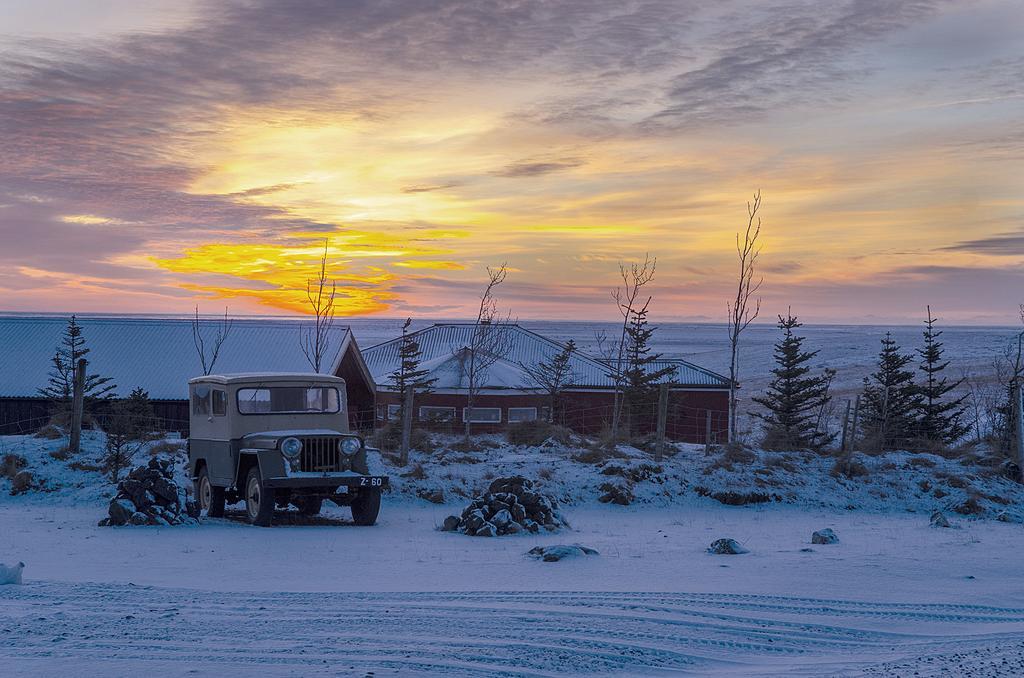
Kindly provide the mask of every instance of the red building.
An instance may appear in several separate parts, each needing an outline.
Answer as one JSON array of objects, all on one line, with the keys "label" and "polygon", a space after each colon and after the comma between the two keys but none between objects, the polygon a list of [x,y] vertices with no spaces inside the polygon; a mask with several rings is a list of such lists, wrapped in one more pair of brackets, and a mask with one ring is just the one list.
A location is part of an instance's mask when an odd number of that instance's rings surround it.
[{"label": "red building", "polygon": [[[493,326],[489,332],[502,332],[501,354],[485,361],[490,363],[477,377],[478,390],[471,413],[468,407],[468,366],[475,324],[446,323],[434,325],[411,334],[421,350],[421,365],[435,381],[431,392],[415,396],[414,411],[418,425],[441,431],[462,431],[466,417],[471,417],[476,431],[495,431],[515,422],[548,418],[550,397],[531,375],[539,363],[546,362],[565,348],[562,344],[514,324]],[[667,433],[671,439],[703,444],[710,429],[713,443],[727,440],[729,379],[682,360],[667,359],[650,366],[652,371],[671,366],[675,371],[665,379],[671,384]],[[614,369],[577,350],[570,359],[570,381],[556,405],[555,420],[582,433],[595,434],[610,424],[614,403]],[[401,400],[393,388],[391,375],[399,368],[401,337],[363,350],[363,357],[377,387],[377,420],[381,423],[398,415]],[[633,433],[653,432],[657,418],[653,405],[648,412],[632,413]]]}]

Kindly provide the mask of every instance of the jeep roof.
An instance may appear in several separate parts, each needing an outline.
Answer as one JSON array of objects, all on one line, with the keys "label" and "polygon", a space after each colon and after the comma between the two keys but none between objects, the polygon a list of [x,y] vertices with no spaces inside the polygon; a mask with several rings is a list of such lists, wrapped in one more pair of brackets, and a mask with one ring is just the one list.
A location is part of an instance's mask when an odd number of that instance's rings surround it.
[{"label": "jeep roof", "polygon": [[345,382],[342,378],[333,375],[313,373],[280,373],[268,372],[266,373],[244,373],[200,376],[189,380],[189,384],[200,383],[232,384],[255,383],[290,382],[305,382],[310,381],[340,384]]}]

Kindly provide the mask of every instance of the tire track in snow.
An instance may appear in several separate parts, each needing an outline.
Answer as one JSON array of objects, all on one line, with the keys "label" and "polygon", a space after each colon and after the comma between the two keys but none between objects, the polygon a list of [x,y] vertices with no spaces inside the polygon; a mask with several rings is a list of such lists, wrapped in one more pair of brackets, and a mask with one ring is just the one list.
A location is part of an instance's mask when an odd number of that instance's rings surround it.
[{"label": "tire track in snow", "polygon": [[[446,674],[487,676],[710,671],[748,667],[813,666],[815,659],[866,668],[881,662],[893,669],[916,657],[959,659],[978,648],[1016,642],[1024,626],[1023,609],[951,604],[870,603],[829,599],[725,594],[541,592],[339,593],[230,593],[122,585],[40,583],[0,589],[0,658],[8,666],[46,666],[48,662],[75,660],[79,675],[110,675],[112,664],[132,673],[148,666],[209,667],[216,671],[257,670],[274,675]],[[104,667],[89,674],[89,666]]]}]

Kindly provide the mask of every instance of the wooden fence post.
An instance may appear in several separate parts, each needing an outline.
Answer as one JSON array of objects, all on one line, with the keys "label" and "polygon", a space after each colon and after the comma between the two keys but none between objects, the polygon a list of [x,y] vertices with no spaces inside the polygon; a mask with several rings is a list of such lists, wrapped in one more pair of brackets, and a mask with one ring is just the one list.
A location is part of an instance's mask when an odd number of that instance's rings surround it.
[{"label": "wooden fence post", "polygon": [[1014,419],[1014,437],[1016,462],[1021,470],[1022,477],[1021,480],[1024,481],[1024,398],[1024,390],[1016,379],[1011,385],[1012,405],[1012,411]]},{"label": "wooden fence post", "polygon": [[706,456],[710,455],[710,450],[712,438],[712,410],[706,410],[705,425],[705,454]]},{"label": "wooden fence post", "polygon": [[409,460],[409,453],[411,442],[411,434],[413,413],[414,390],[410,384],[407,389],[402,410],[403,415],[402,420],[402,429],[400,455],[400,460],[403,467],[407,465]]},{"label": "wooden fence post", "polygon": [[861,396],[857,394],[854,403],[852,423],[849,438],[849,448],[851,453],[856,450],[856,444],[859,421],[859,413]]},{"label": "wooden fence post", "polygon": [[656,447],[655,460],[660,463],[663,459],[666,433],[668,402],[669,396],[669,383],[662,383],[659,387],[658,414],[657,423],[657,443]]},{"label": "wooden fence post", "polygon": [[841,452],[845,453],[847,449],[849,420],[851,413],[851,402],[847,399],[847,405],[843,420],[841,439]]},{"label": "wooden fence post", "polygon": [[87,362],[84,358],[80,358],[77,363],[73,389],[71,430],[68,449],[70,454],[78,454],[80,450],[80,445],[84,403],[85,377]]}]

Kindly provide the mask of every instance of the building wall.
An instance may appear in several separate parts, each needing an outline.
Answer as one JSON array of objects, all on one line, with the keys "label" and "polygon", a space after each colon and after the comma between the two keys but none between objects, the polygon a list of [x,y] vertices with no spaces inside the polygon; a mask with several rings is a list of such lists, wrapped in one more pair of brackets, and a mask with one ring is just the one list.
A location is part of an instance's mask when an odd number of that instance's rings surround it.
[{"label": "building wall", "polygon": [[[728,425],[728,392],[696,389],[682,390],[670,391],[666,436],[670,439],[682,442],[705,443],[709,411],[710,413],[712,442],[723,442],[727,439]],[[555,421],[583,434],[594,435],[609,427],[614,406],[614,396],[611,391],[584,391],[563,393],[560,410],[556,412]],[[457,433],[463,430],[462,412],[467,403],[467,395],[455,393],[430,393],[416,396],[413,406],[417,416],[416,426],[436,431]],[[543,416],[542,409],[549,405],[548,396],[519,392],[504,394],[484,393],[476,397],[474,407],[485,408],[502,408],[501,423],[473,423],[473,430],[479,432],[495,432],[503,430],[509,425],[508,408],[535,407],[539,418]],[[456,421],[442,423],[421,421],[419,407],[455,407]],[[633,435],[645,435],[656,431],[657,416],[653,405],[648,412],[637,413],[630,418],[634,425]],[[384,424],[388,406],[400,406],[398,394],[383,390],[377,392],[377,424]]]}]

